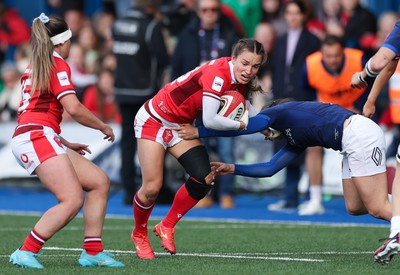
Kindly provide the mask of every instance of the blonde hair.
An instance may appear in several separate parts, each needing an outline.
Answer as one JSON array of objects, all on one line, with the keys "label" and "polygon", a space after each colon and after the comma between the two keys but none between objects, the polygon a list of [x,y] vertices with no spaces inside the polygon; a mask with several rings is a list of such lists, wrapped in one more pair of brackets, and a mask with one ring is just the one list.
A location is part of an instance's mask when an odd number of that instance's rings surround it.
[{"label": "blonde hair", "polygon": [[[262,64],[266,62],[267,60],[267,55],[261,43],[254,39],[250,39],[244,38],[246,39],[240,39],[234,46],[231,54],[237,57],[243,52],[246,51],[252,52],[262,57]],[[254,93],[264,93],[264,91],[256,75],[248,84],[247,82],[246,86],[245,97],[248,98]]]},{"label": "blonde hair", "polygon": [[49,90],[51,74],[54,66],[53,50],[55,46],[50,39],[51,37],[68,30],[68,26],[62,18],[56,17],[49,17],[49,22],[44,23],[39,19],[37,18],[33,21],[31,29],[31,54],[30,63],[32,84],[31,89],[31,95],[37,90],[40,92],[46,92]]}]

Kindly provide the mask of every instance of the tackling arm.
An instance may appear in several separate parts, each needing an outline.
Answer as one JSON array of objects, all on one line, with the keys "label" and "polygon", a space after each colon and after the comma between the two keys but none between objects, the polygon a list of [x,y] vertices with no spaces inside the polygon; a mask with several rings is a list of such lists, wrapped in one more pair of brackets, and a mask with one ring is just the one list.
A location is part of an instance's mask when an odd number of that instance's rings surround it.
[{"label": "tackling arm", "polygon": [[242,135],[250,134],[259,132],[268,128],[269,124],[269,117],[265,115],[262,115],[258,114],[258,115],[249,119],[249,123],[246,129],[241,131],[237,130],[225,131],[220,131],[204,128],[206,127],[198,127],[198,135],[200,138],[207,137],[228,137]]},{"label": "tackling arm", "polygon": [[375,106],[376,100],[384,86],[385,86],[390,78],[394,73],[396,69],[398,62],[398,60],[392,60],[379,74],[374,82],[374,83],[368,96],[367,100],[364,105],[362,114],[367,117],[370,118],[374,115],[375,111]]},{"label": "tackling arm", "polygon": [[243,165],[245,164],[235,164],[235,169],[234,174],[243,176],[252,177],[271,177],[284,168],[291,162],[299,156],[305,149],[305,148],[294,147],[289,145],[286,145],[274,155],[270,161],[268,162]]}]

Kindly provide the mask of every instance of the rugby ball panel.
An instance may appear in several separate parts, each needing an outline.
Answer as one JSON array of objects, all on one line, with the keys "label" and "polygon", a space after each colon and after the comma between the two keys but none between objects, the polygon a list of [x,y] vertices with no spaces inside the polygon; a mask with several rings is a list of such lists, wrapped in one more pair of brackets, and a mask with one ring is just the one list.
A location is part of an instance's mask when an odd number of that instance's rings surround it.
[{"label": "rugby ball panel", "polygon": [[218,113],[218,114],[233,120],[240,121],[246,109],[246,102],[244,97],[240,92],[234,91],[225,91],[221,97],[220,102],[220,107]]}]

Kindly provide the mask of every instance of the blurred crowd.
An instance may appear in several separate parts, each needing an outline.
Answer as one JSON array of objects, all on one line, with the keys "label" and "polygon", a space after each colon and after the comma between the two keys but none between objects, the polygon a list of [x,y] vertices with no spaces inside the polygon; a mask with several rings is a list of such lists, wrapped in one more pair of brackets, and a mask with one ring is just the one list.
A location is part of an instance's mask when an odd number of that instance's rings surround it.
[{"label": "blurred crowd", "polygon": [[[303,69],[307,56],[319,50],[322,42],[328,36],[334,36],[342,39],[344,47],[361,50],[365,60],[372,56],[382,43],[399,18],[400,10],[400,1],[360,0],[305,0],[301,1],[279,0],[252,0],[244,1],[222,0],[162,0],[150,1],[157,9],[154,16],[163,26],[162,38],[165,42],[170,61],[162,75],[162,82],[166,83],[194,68],[209,59],[230,55],[232,45],[241,37],[253,37],[262,43],[269,57],[267,64],[260,70],[259,77],[266,93],[252,98],[253,104],[259,111],[269,100],[280,97],[292,97],[298,100],[318,100],[317,94],[306,89],[302,82]],[[122,118],[114,93],[117,63],[111,29],[116,20],[124,17],[126,12],[136,2],[147,2],[139,0],[98,0],[97,9],[89,15],[85,7],[85,1],[77,0],[48,0],[45,5],[48,13],[63,17],[70,27],[73,34],[70,55],[67,61],[72,69],[72,79],[80,100],[88,108],[105,122],[121,123]],[[20,77],[29,63],[30,53],[28,45],[30,36],[29,22],[19,12],[17,7],[0,0],[0,122],[15,120],[20,100]],[[305,156],[288,168],[286,183],[294,182],[296,190],[302,168],[307,160]],[[385,125],[396,126],[387,120],[388,92],[383,92],[378,103],[376,121],[379,122],[381,117],[385,118]],[[295,194],[292,204],[279,205],[297,207],[298,199]],[[233,201],[227,201],[226,208],[234,207]],[[231,154],[216,152],[218,158]],[[303,29],[306,33],[306,37],[302,38]],[[355,111],[362,105],[354,106]],[[295,6],[287,4],[295,1]],[[234,148],[230,142],[229,148]]]},{"label": "blurred crowd", "polygon": [[[120,122],[118,112],[113,104],[113,77],[111,73],[115,70],[116,64],[112,49],[113,45],[110,28],[114,21],[124,13],[136,0],[117,1],[107,0],[99,0],[98,9],[89,16],[85,10],[85,1],[48,0],[47,4],[52,13],[65,18],[73,33],[71,53],[68,62],[71,67],[74,84],[79,94],[79,98],[94,112],[107,121]],[[363,50],[368,56],[372,55],[388,34],[399,16],[399,1],[384,1],[378,15],[376,9],[381,1],[343,0],[304,0],[307,10],[305,27],[313,34],[321,40],[328,34],[340,36],[345,39],[346,46]],[[29,61],[29,49],[27,45],[30,37],[29,22],[19,14],[18,8],[1,1],[0,6],[0,112],[0,121],[15,120],[19,101],[19,78]],[[285,0],[236,1],[222,0],[219,12],[234,25],[240,35],[248,37],[253,37],[262,42],[272,61],[277,38],[287,32],[288,27],[285,21],[283,7]],[[190,27],[190,22],[202,12],[197,9],[197,0],[160,0],[159,12],[157,16],[163,24],[169,53],[173,56],[175,47],[180,39],[186,39],[179,36],[183,29]],[[260,74],[266,90],[271,92],[272,86],[268,65]],[[266,99],[273,97],[272,93],[254,100],[255,107],[261,108]],[[174,78],[182,71],[172,70]],[[167,71],[165,81],[169,80],[171,75]],[[379,107],[385,110],[385,99]]]}]

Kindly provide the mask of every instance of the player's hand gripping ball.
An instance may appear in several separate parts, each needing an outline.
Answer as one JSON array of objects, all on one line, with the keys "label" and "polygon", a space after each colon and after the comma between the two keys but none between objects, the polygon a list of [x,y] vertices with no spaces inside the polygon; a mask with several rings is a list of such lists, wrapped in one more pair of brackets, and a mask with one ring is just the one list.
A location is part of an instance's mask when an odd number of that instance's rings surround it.
[{"label": "player's hand gripping ball", "polygon": [[246,101],[244,97],[240,92],[234,91],[225,91],[222,95],[220,101],[220,107],[218,111],[218,114],[231,119],[238,121],[240,121],[244,114],[246,110]]}]

